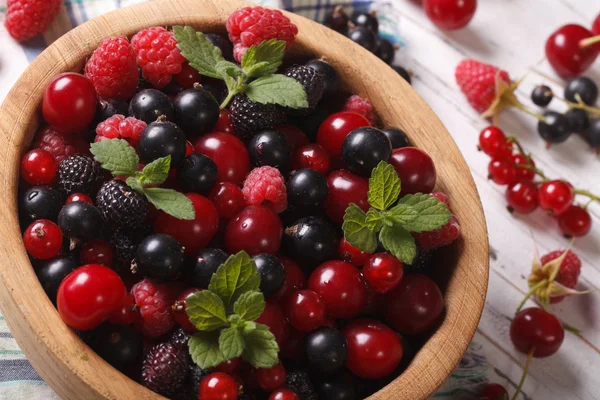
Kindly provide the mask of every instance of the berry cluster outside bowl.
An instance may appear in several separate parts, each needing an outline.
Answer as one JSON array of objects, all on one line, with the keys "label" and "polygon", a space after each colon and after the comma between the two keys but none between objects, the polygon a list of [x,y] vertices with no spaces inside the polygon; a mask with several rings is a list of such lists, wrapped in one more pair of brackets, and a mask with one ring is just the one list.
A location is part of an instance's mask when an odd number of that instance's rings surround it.
[{"label": "berry cluster outside bowl", "polygon": [[[11,90],[0,110],[0,180],[4,193],[0,201],[0,256],[2,263],[0,270],[0,306],[11,330],[30,361],[45,380],[64,399],[158,399],[162,397],[138,384],[113,368],[88,347],[63,322],[42,288],[25,251],[19,227],[17,206],[19,175],[19,160],[26,151],[41,120],[40,106],[44,89],[53,76],[66,71],[80,71],[94,49],[103,38],[116,35],[131,36],[141,29],[153,26],[190,25],[205,32],[222,32],[228,15],[245,5],[235,0],[161,0],[118,10],[97,18],[71,31],[52,45],[33,62]],[[346,90],[370,99],[382,125],[400,127],[408,133],[412,142],[430,155],[436,164],[438,178],[436,188],[452,197],[452,208],[462,225],[462,237],[438,255],[440,261],[436,279],[444,294],[445,315],[437,330],[426,341],[409,366],[399,377],[370,398],[375,399],[414,400],[427,398],[444,382],[461,359],[477,327],[484,304],[488,280],[488,245],[485,221],[477,191],[467,166],[454,142],[436,115],[396,72],[367,51],[349,40],[314,22],[292,14],[286,14],[301,31],[288,57],[305,57],[325,56],[335,64]]]}]

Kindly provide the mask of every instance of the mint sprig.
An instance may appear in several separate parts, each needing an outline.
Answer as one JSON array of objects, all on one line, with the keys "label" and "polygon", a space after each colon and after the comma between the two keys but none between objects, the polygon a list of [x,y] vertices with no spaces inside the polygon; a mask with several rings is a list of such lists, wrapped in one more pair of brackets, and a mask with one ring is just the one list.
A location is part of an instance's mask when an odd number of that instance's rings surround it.
[{"label": "mint sprig", "polygon": [[354,203],[349,204],[345,212],[342,228],[346,240],[352,245],[366,252],[374,252],[377,247],[377,240],[400,261],[406,264],[411,264],[416,256],[417,250],[415,240],[411,232],[424,232],[436,230],[447,224],[452,215],[447,206],[438,199],[427,194],[420,193],[407,195],[399,198],[401,190],[401,181],[393,166],[387,162],[381,161],[373,171],[369,180],[369,190],[367,196],[370,207],[366,213]]},{"label": "mint sprig", "polygon": [[122,139],[113,139],[92,143],[90,150],[96,160],[114,176],[126,176],[126,184],[136,191],[144,195],[157,209],[162,210],[178,219],[191,220],[195,219],[195,212],[191,201],[183,194],[171,189],[148,187],[150,185],[160,185],[167,179],[171,161],[171,156],[159,158],[146,165],[141,172],[137,170],[139,159],[135,150],[128,142]]},{"label": "mint sprig", "polygon": [[277,364],[279,348],[274,336],[267,326],[254,322],[263,313],[266,303],[263,295],[259,290],[260,278],[255,262],[243,251],[229,257],[212,276],[208,289],[195,293],[186,299],[186,311],[190,320],[199,331],[189,340],[189,350],[194,362],[204,369],[213,367],[231,358],[241,357],[256,368],[268,368]]}]

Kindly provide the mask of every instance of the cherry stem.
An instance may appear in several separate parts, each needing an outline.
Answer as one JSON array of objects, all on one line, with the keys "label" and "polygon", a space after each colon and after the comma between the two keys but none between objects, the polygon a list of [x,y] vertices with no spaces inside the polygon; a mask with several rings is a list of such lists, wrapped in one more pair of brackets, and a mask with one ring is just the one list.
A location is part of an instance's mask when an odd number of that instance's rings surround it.
[{"label": "cherry stem", "polygon": [[517,400],[518,397],[521,392],[523,386],[528,373],[529,367],[530,367],[534,352],[535,352],[535,347],[532,347],[528,354],[521,379],[517,387],[516,391],[511,400]]},{"label": "cherry stem", "polygon": [[540,288],[548,284],[548,280],[544,279],[531,288],[528,292],[525,297],[518,306],[516,312],[517,313],[520,311],[528,299]]},{"label": "cherry stem", "polygon": [[598,36],[593,36],[582,40],[579,42],[579,46],[580,48],[584,48],[592,45],[596,43],[600,43],[600,35],[596,35]]}]

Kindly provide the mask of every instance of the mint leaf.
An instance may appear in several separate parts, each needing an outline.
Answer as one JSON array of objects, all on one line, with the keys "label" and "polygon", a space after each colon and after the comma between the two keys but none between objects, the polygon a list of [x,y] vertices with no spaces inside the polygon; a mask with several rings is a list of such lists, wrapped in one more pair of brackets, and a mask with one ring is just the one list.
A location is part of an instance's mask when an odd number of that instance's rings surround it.
[{"label": "mint leaf", "polygon": [[383,222],[383,218],[379,212],[372,208],[370,208],[367,212],[365,222],[368,229],[374,232],[378,232],[382,228]]},{"label": "mint leaf", "polygon": [[411,221],[406,222],[402,224],[404,228],[412,232],[420,232],[436,230],[444,226],[451,218],[452,214],[448,207],[438,199],[427,194],[418,193],[413,195],[407,195],[401,198],[398,205],[406,205],[410,206],[418,213],[418,217]]},{"label": "mint leaf", "polygon": [[249,256],[245,251],[241,251],[236,254],[229,257],[217,270],[212,277],[208,289],[218,295],[222,300],[228,310],[230,310],[235,302],[239,299],[242,294],[249,291],[258,290],[260,283],[260,279],[255,262]]},{"label": "mint leaf", "polygon": [[394,167],[390,164],[382,160],[372,172],[369,180],[368,201],[371,206],[381,211],[388,209],[391,205],[395,203],[400,193],[401,187],[400,179]]},{"label": "mint leaf", "polygon": [[210,42],[201,32],[196,32],[191,26],[174,26],[173,31],[177,42],[177,46],[180,50],[183,57],[189,61],[189,64],[203,75],[218,79],[223,79],[216,69],[216,64],[220,61],[224,60],[221,50]]},{"label": "mint leaf", "polygon": [[223,80],[226,77],[239,77],[244,75],[244,73],[237,64],[224,60],[223,60],[216,63],[215,68],[218,74],[220,74]]},{"label": "mint leaf", "polygon": [[212,331],[218,329],[227,324],[227,319],[225,307],[222,300],[214,293],[208,290],[197,292],[186,298],[186,312],[193,325],[200,331]]},{"label": "mint leaf", "polygon": [[254,330],[244,330],[243,335],[246,345],[241,357],[247,362],[256,368],[270,368],[278,363],[278,353],[279,349],[275,337],[270,331],[268,327],[262,324],[257,324]]},{"label": "mint leaf", "polygon": [[273,39],[261,42],[258,46],[251,46],[244,54],[241,65],[244,72],[248,77],[256,78],[267,75],[274,74],[282,63],[285,52],[286,42],[280,40]]},{"label": "mint leaf", "polygon": [[220,349],[219,341],[220,333],[216,331],[214,332],[197,332],[188,340],[189,352],[193,360],[201,369],[206,369],[214,367],[227,360]]},{"label": "mint leaf", "polygon": [[231,326],[236,327],[244,326],[245,322],[239,315],[235,314],[232,314],[227,317],[227,319],[228,321]]},{"label": "mint leaf", "polygon": [[178,219],[187,220],[193,220],[195,217],[195,211],[193,206],[191,200],[181,193],[171,189],[159,188],[144,188],[144,193],[149,201],[158,209],[164,211],[168,214]]},{"label": "mint leaf", "polygon": [[245,343],[244,338],[240,329],[233,327],[222,330],[219,337],[219,348],[223,354],[224,358],[227,360],[238,357],[241,355],[245,347]]},{"label": "mint leaf", "polygon": [[146,165],[143,169],[139,177],[144,185],[158,185],[163,183],[167,179],[170,168],[171,161],[171,157],[169,154],[168,156],[159,158]]},{"label": "mint leaf", "polygon": [[391,226],[385,225],[382,229],[379,235],[379,239],[383,245],[385,249],[389,251],[402,262],[408,265],[412,264],[413,261],[416,256],[417,249],[416,247],[415,240],[410,233],[402,227],[397,225]]},{"label": "mint leaf", "polygon": [[265,302],[264,295],[259,291],[254,290],[243,293],[234,304],[233,309],[234,313],[240,316],[242,320],[249,321],[253,321],[260,317],[265,307]]},{"label": "mint leaf", "polygon": [[353,246],[358,248],[362,251],[371,253],[374,252],[377,246],[377,241],[375,233],[367,227],[366,215],[356,204],[350,203],[345,212],[342,228],[346,240]]},{"label": "mint leaf", "polygon": [[142,194],[144,194],[144,188],[137,178],[133,177],[128,177],[126,180],[126,184],[136,191]]},{"label": "mint leaf", "polygon": [[294,79],[280,74],[261,77],[250,83],[246,88],[245,92],[252,101],[264,104],[277,104],[285,107],[289,107],[295,109],[308,108],[307,95],[302,85]]},{"label": "mint leaf", "polygon": [[135,174],[139,161],[136,151],[128,142],[122,139],[110,139],[90,144],[90,150],[96,160],[101,164],[103,168],[109,170],[115,176],[131,176]]},{"label": "mint leaf", "polygon": [[385,213],[385,218],[391,221],[395,224],[398,224],[406,228],[407,225],[414,222],[419,216],[419,212],[412,207],[406,204],[398,204],[386,212]]}]

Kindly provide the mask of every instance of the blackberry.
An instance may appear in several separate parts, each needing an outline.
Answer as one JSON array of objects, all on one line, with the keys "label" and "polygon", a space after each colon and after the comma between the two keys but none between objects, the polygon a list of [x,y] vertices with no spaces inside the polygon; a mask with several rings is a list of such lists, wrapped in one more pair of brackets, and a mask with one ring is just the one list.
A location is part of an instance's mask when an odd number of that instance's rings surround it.
[{"label": "blackberry", "polygon": [[308,109],[289,110],[290,113],[298,115],[308,115],[314,110],[321,99],[323,95],[325,86],[324,77],[322,74],[315,69],[307,66],[296,65],[289,68],[285,71],[285,75],[294,79],[301,84],[306,92],[308,103]]},{"label": "blackberry", "polygon": [[113,180],[103,184],[98,193],[96,200],[97,206],[107,223],[114,228],[127,227],[125,228],[132,229],[141,225],[144,221],[148,212],[148,202],[145,196],[135,191],[121,180]]},{"label": "blackberry", "polygon": [[320,59],[315,59],[310,61],[306,63],[306,66],[314,69],[318,72],[322,74],[324,78],[324,95],[332,95],[336,93],[338,89],[340,80],[339,75],[333,66],[324,57]]},{"label": "blackberry", "polygon": [[193,364],[189,366],[189,380],[196,389],[197,390],[202,380],[213,372],[209,369],[203,369],[198,366],[199,365]]},{"label": "blackberry", "polygon": [[263,104],[254,102],[248,98],[247,94],[238,94],[233,99],[230,105],[230,119],[233,129],[241,135],[242,139],[246,140],[250,138],[256,133],[263,130],[273,128],[285,121],[285,114],[283,110],[280,106],[273,104]]},{"label": "blackberry", "polygon": [[142,366],[142,372],[141,383],[148,388],[153,391],[167,397],[173,396],[180,391],[188,373],[189,364],[185,351],[175,345],[168,343],[162,343],[153,347],[146,356]]},{"label": "blackberry", "polygon": [[104,172],[100,164],[90,157],[81,155],[74,155],[63,160],[60,164],[58,170],[58,185],[68,195],[73,193],[80,192],[93,196],[97,193],[104,180]]},{"label": "blackberry", "polygon": [[151,234],[152,228],[148,226],[144,226],[140,231],[144,233],[142,234],[138,232],[134,233],[121,229],[114,232],[110,239],[110,244],[113,250],[113,264],[114,268],[120,275],[125,276],[130,274],[131,264],[135,256],[137,248],[139,244],[147,234]]},{"label": "blackberry", "polygon": [[429,250],[422,250],[417,246],[417,255],[413,260],[412,264],[404,266],[405,272],[408,273],[415,273],[430,274],[431,270],[433,258],[433,251]]},{"label": "blackberry", "polygon": [[288,370],[285,386],[295,392],[298,396],[300,400],[318,400],[319,398],[311,381],[307,372],[303,370],[298,369],[296,370]]},{"label": "blackberry", "polygon": [[187,352],[188,342],[192,334],[180,327],[172,333],[168,341],[170,343],[176,346],[185,349]]}]

